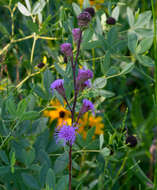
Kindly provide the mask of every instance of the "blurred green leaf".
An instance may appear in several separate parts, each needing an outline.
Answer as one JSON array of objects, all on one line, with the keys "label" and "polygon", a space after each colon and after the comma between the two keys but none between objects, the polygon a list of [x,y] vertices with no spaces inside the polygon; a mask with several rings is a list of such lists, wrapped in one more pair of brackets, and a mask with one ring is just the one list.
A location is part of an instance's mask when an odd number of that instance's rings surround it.
[{"label": "blurred green leaf", "polygon": [[63,172],[63,170],[67,167],[69,159],[68,158],[68,154],[69,153],[65,152],[63,154],[56,159],[54,166],[54,170],[55,174]]},{"label": "blurred green leaf", "polygon": [[100,88],[100,89],[105,87],[107,83],[107,81],[104,77],[100,77],[95,79],[92,87],[95,88]]},{"label": "blurred green leaf", "polygon": [[133,12],[128,6],[127,8],[127,15],[130,27],[132,27],[134,24],[134,17]]},{"label": "blurred green leaf", "polygon": [[151,38],[146,38],[140,41],[139,45],[137,46],[136,51],[137,54],[141,54],[147,51],[148,50],[149,50],[153,43],[153,37],[149,37]]},{"label": "blurred green leaf", "polygon": [[80,8],[76,3],[72,3],[72,5],[74,12],[76,15],[77,16],[81,13],[81,9]]},{"label": "blurred green leaf", "polygon": [[118,20],[119,16],[120,10],[119,6],[116,6],[113,10],[111,16],[116,19],[116,22]]},{"label": "blurred green leaf", "polygon": [[27,111],[29,112],[25,112],[22,117],[22,120],[33,120],[38,118],[40,114],[39,112],[35,111]]},{"label": "blurred green leaf", "polygon": [[9,163],[9,161],[5,151],[4,150],[0,150],[0,158],[4,163],[8,165]]},{"label": "blurred green leaf", "polygon": [[31,7],[30,2],[29,0],[25,0],[26,5],[28,10],[31,11]]},{"label": "blurred green leaf", "polygon": [[109,156],[110,154],[110,148],[109,150],[106,146],[105,148],[101,149],[100,153],[104,156],[103,157]]},{"label": "blurred green leaf", "polygon": [[151,57],[144,55],[138,55],[136,56],[140,64],[142,64],[144,66],[149,67],[153,67],[154,66],[154,62]]},{"label": "blurred green leaf", "polygon": [[15,153],[16,152],[12,152],[11,157],[11,164],[10,162],[11,166],[11,173],[14,173],[14,169],[15,171],[14,166],[16,162]]},{"label": "blurred green leaf", "polygon": [[59,180],[56,187],[56,190],[66,190],[68,187],[67,188],[68,184],[68,175],[64,176],[62,176]]},{"label": "blurred green leaf", "polygon": [[128,36],[128,47],[130,51],[134,54],[135,54],[136,50],[137,42],[138,38],[137,40],[137,35],[134,33],[129,33]]},{"label": "blurred green leaf", "polygon": [[122,65],[122,69],[120,73],[122,76],[122,74],[126,74],[132,71],[135,65],[133,64],[135,63],[125,63]]},{"label": "blurred green leaf", "polygon": [[22,173],[22,175],[21,173],[23,181],[25,184],[26,185],[30,188],[37,190],[41,189],[40,188],[38,183],[36,179],[31,175],[26,173]]},{"label": "blurred green leaf", "polygon": [[3,176],[10,172],[10,166],[1,166],[0,169],[0,175]]},{"label": "blurred green leaf", "polygon": [[18,2],[18,5],[17,3],[19,11],[24,15],[26,16],[30,16],[31,14],[29,11],[22,3]]},{"label": "blurred green leaf", "polygon": [[56,190],[55,189],[55,184],[56,182],[55,175],[52,169],[50,167],[47,173],[46,180],[46,186],[50,189]]},{"label": "blurred green leaf", "polygon": [[27,103],[25,99],[22,99],[18,104],[16,113],[18,117],[21,117],[26,110],[27,106]]}]

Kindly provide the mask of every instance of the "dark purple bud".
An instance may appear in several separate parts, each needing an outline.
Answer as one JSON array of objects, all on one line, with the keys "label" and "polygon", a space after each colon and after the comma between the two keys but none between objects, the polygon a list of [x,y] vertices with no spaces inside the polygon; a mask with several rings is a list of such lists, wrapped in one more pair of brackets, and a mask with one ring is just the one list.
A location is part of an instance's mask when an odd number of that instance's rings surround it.
[{"label": "dark purple bud", "polygon": [[42,68],[46,65],[42,62],[38,64],[37,67],[41,69]]},{"label": "dark purple bud", "polygon": [[78,20],[78,25],[81,27],[87,27],[89,22],[90,22],[91,18],[91,15],[86,11],[85,11],[81,13],[80,14],[77,18]]},{"label": "dark purple bud", "polygon": [[75,42],[76,43],[77,43],[80,37],[81,31],[81,29],[79,28],[74,28],[72,31],[73,38]]},{"label": "dark purple bud", "polygon": [[94,8],[90,7],[86,8],[83,10],[87,12],[92,16],[90,17],[94,17],[95,13],[95,12]]},{"label": "dark purple bud", "polygon": [[64,80],[62,79],[58,79],[56,80],[51,84],[50,88],[52,89],[52,94],[54,89],[58,92],[58,93],[64,97],[65,96],[65,92],[63,84],[64,84]]},{"label": "dark purple bud", "polygon": [[137,144],[137,138],[135,136],[131,135],[132,136],[128,136],[126,140],[126,144],[130,147],[135,147]]},{"label": "dark purple bud", "polygon": [[72,47],[70,43],[64,43],[60,46],[61,48],[61,50],[64,55],[68,57],[71,57],[72,55]]},{"label": "dark purple bud", "polygon": [[112,25],[116,24],[116,20],[112,17],[108,17],[106,21],[107,24]]}]

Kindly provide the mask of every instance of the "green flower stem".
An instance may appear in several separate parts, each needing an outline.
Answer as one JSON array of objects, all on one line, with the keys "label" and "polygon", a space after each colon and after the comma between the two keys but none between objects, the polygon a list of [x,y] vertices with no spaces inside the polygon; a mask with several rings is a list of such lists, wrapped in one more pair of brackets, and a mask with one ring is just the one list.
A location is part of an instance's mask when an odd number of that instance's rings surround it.
[{"label": "green flower stem", "polygon": [[[155,111],[157,117],[157,39],[156,34],[157,36],[156,25],[156,18],[154,6],[154,2],[155,1],[151,0],[152,10],[153,17],[154,31],[154,39],[153,43],[154,47],[154,51],[155,67],[154,77],[155,85]],[[157,188],[157,161],[155,164],[154,180],[154,190],[156,190]]]}]

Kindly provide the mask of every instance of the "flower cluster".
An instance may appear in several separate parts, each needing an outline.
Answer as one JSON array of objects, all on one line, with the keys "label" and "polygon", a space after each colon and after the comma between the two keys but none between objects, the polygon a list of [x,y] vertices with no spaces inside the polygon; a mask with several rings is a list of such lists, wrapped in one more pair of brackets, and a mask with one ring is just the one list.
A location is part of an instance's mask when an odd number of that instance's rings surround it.
[{"label": "flower cluster", "polygon": [[51,110],[51,112],[45,111],[45,116],[47,116],[51,117],[51,120],[58,118],[58,125],[56,134],[57,138],[57,142],[62,139],[64,141],[64,145],[67,144],[71,146],[72,146],[75,140],[76,133],[76,129],[75,125],[77,125],[80,118],[84,114],[89,111],[92,111],[93,115],[94,113],[94,106],[90,100],[84,99],[83,102],[82,106],[78,114],[78,118],[75,122],[75,109],[79,92],[86,88],[90,88],[91,86],[90,80],[93,76],[93,72],[91,70],[87,69],[79,69],[78,74],[77,76],[76,71],[76,70],[78,62],[77,61],[79,54],[80,50],[80,46],[82,39],[82,34],[83,30],[87,27],[92,18],[95,14],[95,10],[91,7],[87,7],[89,8],[84,9],[82,13],[77,17],[78,21],[78,24],[79,28],[74,28],[72,31],[73,39],[74,41],[77,45],[77,51],[76,55],[77,56],[73,55],[72,44],[67,42],[60,45],[61,52],[64,54],[65,61],[63,62],[68,62],[68,58],[71,62],[72,72],[73,76],[74,92],[74,98],[73,105],[70,105],[67,99],[64,87],[64,79],[58,79],[53,82],[52,83],[50,87],[52,89],[52,93],[53,93],[55,89],[64,99],[70,111],[67,112],[69,112],[71,116],[70,121],[66,122],[69,118],[68,116],[66,119],[66,111],[63,109],[57,112],[57,110]]}]

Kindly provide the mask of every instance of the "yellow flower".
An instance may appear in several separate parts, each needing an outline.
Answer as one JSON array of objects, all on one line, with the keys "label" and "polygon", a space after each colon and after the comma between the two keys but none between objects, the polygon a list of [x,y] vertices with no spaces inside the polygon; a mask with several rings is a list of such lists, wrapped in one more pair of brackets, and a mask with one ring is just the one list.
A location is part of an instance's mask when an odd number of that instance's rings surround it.
[{"label": "yellow flower", "polygon": [[[95,6],[97,10],[98,9],[101,8],[101,4],[104,3],[104,0],[89,0],[89,2],[91,6]],[[78,0],[78,2],[82,8],[84,0]]]},{"label": "yellow flower", "polygon": [[95,127],[95,133],[93,134],[98,135],[105,133],[103,132],[104,124],[102,122],[102,118],[100,116],[96,117],[95,117],[91,115],[88,114],[90,113],[85,113],[81,119],[79,120],[79,124],[78,133],[82,134],[83,138],[85,139],[87,135],[88,129],[91,127]]},{"label": "yellow flower", "polygon": [[52,121],[57,119],[57,126],[61,127],[64,123],[65,124],[71,125],[71,117],[70,119],[71,114],[70,111],[66,110],[65,107],[62,106],[58,100],[53,100],[55,101],[51,101],[50,105],[55,109],[53,110],[45,110],[43,113],[43,114],[45,117],[49,117],[50,118],[50,122],[52,122]]}]

